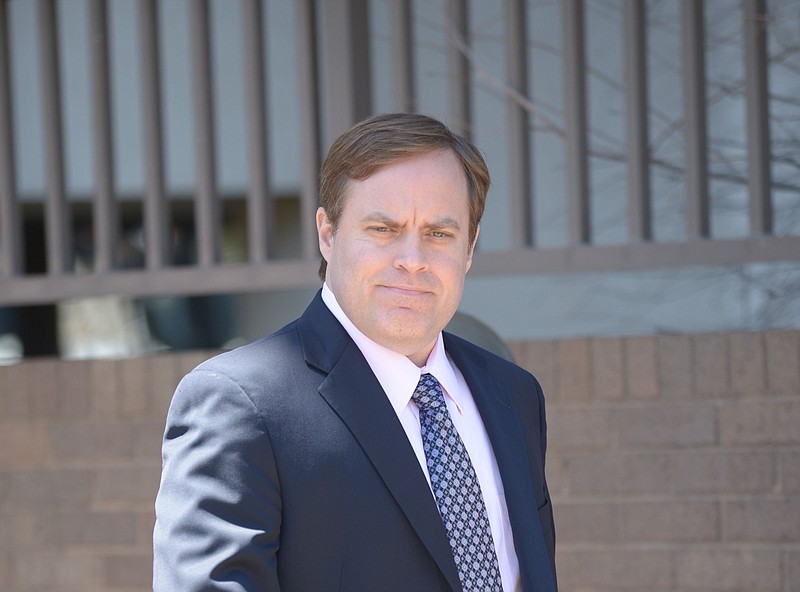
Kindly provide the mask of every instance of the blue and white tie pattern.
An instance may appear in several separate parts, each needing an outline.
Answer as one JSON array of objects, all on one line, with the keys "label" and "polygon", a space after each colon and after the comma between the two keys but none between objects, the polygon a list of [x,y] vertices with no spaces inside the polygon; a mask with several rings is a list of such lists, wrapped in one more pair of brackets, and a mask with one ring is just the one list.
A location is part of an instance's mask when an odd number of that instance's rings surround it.
[{"label": "blue and white tie pattern", "polygon": [[487,513],[479,483],[467,451],[451,420],[439,382],[431,374],[423,374],[412,397],[419,409],[422,440],[432,489],[445,527],[464,592],[502,592],[502,583]]}]

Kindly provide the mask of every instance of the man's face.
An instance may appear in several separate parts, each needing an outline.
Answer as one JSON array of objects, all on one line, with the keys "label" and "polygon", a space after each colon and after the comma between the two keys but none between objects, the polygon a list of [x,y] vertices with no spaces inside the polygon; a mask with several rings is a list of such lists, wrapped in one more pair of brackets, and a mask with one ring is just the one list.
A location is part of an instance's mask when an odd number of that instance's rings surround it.
[{"label": "man's face", "polygon": [[424,364],[440,332],[453,316],[462,296],[465,276],[471,264],[473,246],[468,239],[469,227],[468,191],[465,173],[455,154],[449,150],[430,152],[388,165],[366,179],[349,183],[344,198],[344,207],[335,232],[323,208],[317,211],[317,223],[321,253],[327,262],[326,281],[345,313],[360,331],[380,345],[407,356],[419,366]]}]

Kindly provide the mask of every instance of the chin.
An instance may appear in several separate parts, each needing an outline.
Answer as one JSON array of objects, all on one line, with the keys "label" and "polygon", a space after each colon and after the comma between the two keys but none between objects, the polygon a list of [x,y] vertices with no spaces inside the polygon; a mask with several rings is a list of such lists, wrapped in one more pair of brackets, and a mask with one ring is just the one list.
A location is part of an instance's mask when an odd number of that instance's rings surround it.
[{"label": "chin", "polygon": [[412,355],[434,344],[438,336],[439,332],[427,327],[418,331],[408,330],[414,328],[410,327],[403,327],[407,330],[400,332],[396,331],[397,327],[393,327],[394,331],[387,331],[383,333],[381,344],[395,352],[405,355]]}]

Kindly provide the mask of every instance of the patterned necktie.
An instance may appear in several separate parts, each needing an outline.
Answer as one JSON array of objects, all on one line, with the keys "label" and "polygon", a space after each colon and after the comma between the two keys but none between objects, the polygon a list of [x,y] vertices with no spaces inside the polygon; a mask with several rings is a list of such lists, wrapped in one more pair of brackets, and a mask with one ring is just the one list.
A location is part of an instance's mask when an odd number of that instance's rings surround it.
[{"label": "patterned necktie", "polygon": [[450,543],[464,592],[502,592],[502,585],[489,522],[479,483],[465,446],[454,426],[446,406],[439,382],[431,374],[423,374],[412,397],[419,409],[422,440],[432,488]]}]

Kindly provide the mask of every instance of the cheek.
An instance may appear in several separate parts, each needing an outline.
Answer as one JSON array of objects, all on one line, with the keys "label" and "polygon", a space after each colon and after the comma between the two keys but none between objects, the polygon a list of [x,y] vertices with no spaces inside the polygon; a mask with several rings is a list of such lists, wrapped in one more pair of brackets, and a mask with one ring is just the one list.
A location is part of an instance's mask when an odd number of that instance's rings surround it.
[{"label": "cheek", "polygon": [[376,246],[367,242],[362,242],[354,241],[348,245],[346,251],[342,253],[343,257],[342,263],[347,266],[351,275],[358,276],[363,276],[373,274],[392,265],[392,258],[388,250]]},{"label": "cheek", "polygon": [[466,252],[459,251],[455,252],[450,252],[444,253],[435,259],[436,264],[441,273],[447,277],[449,281],[463,281],[470,264],[470,258],[466,256]]},{"label": "cheek", "polygon": [[333,271],[340,281],[340,288],[352,292],[357,290],[365,284],[369,283],[369,279],[378,274],[386,267],[386,263],[382,261],[372,249],[367,249],[357,243],[339,244],[333,253],[332,265]]}]

